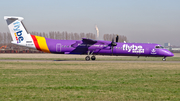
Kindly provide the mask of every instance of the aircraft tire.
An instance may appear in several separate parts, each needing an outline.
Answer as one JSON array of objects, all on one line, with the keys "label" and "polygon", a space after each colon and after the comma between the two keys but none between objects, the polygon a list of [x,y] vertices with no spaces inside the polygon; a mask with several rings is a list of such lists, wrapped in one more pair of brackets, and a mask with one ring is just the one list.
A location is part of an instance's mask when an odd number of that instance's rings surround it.
[{"label": "aircraft tire", "polygon": [[86,56],[85,59],[87,61],[91,60],[90,59],[90,56]]},{"label": "aircraft tire", "polygon": [[164,61],[166,61],[166,58],[161,59]]},{"label": "aircraft tire", "polygon": [[97,57],[93,56],[92,55],[91,60],[96,60],[96,58]]}]

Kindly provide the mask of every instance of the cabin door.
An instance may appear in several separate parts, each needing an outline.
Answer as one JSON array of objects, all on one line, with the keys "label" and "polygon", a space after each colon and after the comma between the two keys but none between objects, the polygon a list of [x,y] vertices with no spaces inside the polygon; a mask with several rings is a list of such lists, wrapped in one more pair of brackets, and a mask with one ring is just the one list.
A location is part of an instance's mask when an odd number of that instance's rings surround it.
[{"label": "cabin door", "polygon": [[59,43],[57,44],[56,45],[56,52],[61,52],[61,44]]}]

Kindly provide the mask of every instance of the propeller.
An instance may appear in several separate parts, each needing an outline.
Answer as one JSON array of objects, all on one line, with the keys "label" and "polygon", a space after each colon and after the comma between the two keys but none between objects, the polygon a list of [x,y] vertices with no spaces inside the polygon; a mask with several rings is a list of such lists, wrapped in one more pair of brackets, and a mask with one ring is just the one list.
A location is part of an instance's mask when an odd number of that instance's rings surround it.
[{"label": "propeller", "polygon": [[117,42],[118,42],[119,36],[117,34],[116,41],[116,42],[114,42],[114,38],[113,37],[112,41],[110,45],[111,45],[112,56],[113,54],[114,45],[115,46],[117,46]]},{"label": "propeller", "polygon": [[119,38],[118,34],[116,37],[116,42],[118,42]]}]

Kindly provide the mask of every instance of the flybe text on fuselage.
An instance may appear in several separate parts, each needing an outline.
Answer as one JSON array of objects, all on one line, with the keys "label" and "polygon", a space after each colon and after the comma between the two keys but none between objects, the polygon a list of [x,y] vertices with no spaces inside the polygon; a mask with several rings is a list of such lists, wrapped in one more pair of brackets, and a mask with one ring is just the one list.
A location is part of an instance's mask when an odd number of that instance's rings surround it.
[{"label": "flybe text on fuselage", "polygon": [[14,26],[13,30],[17,33],[14,33],[15,37],[17,41],[17,43],[22,43],[20,42],[24,40],[24,39],[22,35],[22,30],[20,28],[20,22],[16,22],[12,24],[14,25]]},{"label": "flybe text on fuselage", "polygon": [[140,45],[137,46],[133,44],[130,46],[127,44],[123,44],[123,51],[126,51],[134,53],[144,53],[144,48]]}]

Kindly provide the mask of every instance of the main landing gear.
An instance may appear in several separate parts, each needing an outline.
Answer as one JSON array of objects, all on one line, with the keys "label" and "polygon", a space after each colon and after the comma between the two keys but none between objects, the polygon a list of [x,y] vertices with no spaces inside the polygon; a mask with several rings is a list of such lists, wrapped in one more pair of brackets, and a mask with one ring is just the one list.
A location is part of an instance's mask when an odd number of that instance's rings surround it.
[{"label": "main landing gear", "polygon": [[93,55],[91,58],[91,60],[95,60],[97,58]]},{"label": "main landing gear", "polygon": [[90,59],[90,55],[91,55],[93,54],[93,52],[91,52],[91,54],[90,53],[90,51],[88,51],[88,56],[85,57],[85,60],[88,61],[91,59],[91,60],[96,60],[96,57],[94,55],[92,56],[91,57]]},{"label": "main landing gear", "polygon": [[96,60],[96,58],[93,54],[93,57],[92,55],[90,59],[90,56],[86,56],[85,59],[87,61],[89,61],[91,59],[92,60]]},{"label": "main landing gear", "polygon": [[165,56],[162,60],[162,61],[166,61],[166,57]]}]

